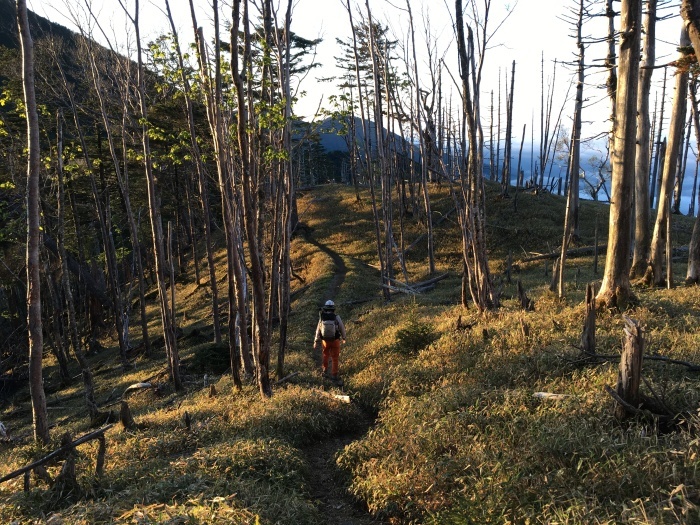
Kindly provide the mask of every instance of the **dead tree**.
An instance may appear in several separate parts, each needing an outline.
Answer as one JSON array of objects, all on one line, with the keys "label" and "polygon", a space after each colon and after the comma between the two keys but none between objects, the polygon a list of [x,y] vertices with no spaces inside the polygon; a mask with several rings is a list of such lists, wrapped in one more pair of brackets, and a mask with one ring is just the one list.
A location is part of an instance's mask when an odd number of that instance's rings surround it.
[{"label": "dead tree", "polygon": [[[361,79],[361,71],[359,46],[357,29],[353,20],[351,5],[350,0],[346,0],[344,5],[348,14],[350,24],[352,33],[352,44],[353,50],[355,79],[358,92],[358,96],[364,141],[364,165],[366,170],[370,192],[374,224],[374,232],[380,270],[380,275],[385,275],[385,266],[390,261],[385,261],[383,255],[381,239],[380,222],[375,193],[375,185],[372,162],[371,161],[371,149],[369,125],[365,103],[366,97]],[[382,287],[383,293],[383,298],[386,302],[390,300],[390,294],[388,288]]]},{"label": "dead tree", "polygon": [[690,139],[692,123],[692,115],[688,115],[685,135],[685,139],[681,141],[682,154],[679,152],[676,175],[673,190],[673,197],[672,214],[680,214],[680,209],[681,199],[687,165],[687,161],[690,145]]},{"label": "dead tree", "polygon": [[[258,175],[258,167],[255,152],[255,136],[249,135],[253,117],[249,110],[249,105],[244,96],[251,91],[245,89],[242,72],[247,74],[250,60],[250,36],[248,10],[248,0],[234,0],[232,14],[231,45],[234,50],[239,48],[239,32],[242,28],[244,40],[243,69],[238,54],[234,53],[231,62],[232,79],[236,88],[236,107],[238,111],[237,136],[240,155],[240,188],[243,225],[247,241],[250,278],[252,283],[254,346],[256,355],[258,385],[262,396],[269,397],[272,393],[269,375],[269,361],[270,343],[268,323],[272,321],[265,316],[265,272],[263,267],[262,252],[258,219],[259,206],[263,205],[257,198],[255,181]],[[264,0],[265,8],[270,9],[269,0]],[[241,14],[241,2],[244,6]]]},{"label": "dead tree", "polygon": [[[466,151],[468,142],[468,156],[460,165],[460,191],[455,203],[458,210],[462,235],[462,245],[463,259],[466,271],[463,279],[467,282],[463,286],[468,287],[474,304],[482,312],[499,306],[499,300],[491,279],[485,241],[485,195],[483,175],[483,135],[480,124],[480,103],[479,94],[481,73],[486,47],[486,30],[489,14],[487,5],[480,29],[483,33],[480,39],[481,47],[478,51],[478,67],[472,29],[464,24],[461,0],[455,0],[456,25],[462,96],[462,107],[466,133],[466,137],[462,137],[462,151]],[[465,39],[465,26],[469,37]]]},{"label": "dead tree", "polygon": [[515,61],[512,62],[511,79],[511,83],[510,90],[507,97],[506,134],[504,148],[504,161],[501,179],[501,192],[502,196],[508,196],[508,189],[511,181],[512,143],[512,116],[514,96]]},{"label": "dead tree", "polygon": [[658,200],[657,186],[661,186],[662,170],[663,167],[662,160],[665,154],[666,142],[666,137],[662,142],[661,138],[663,127],[664,118],[666,85],[667,77],[667,68],[665,65],[662,90],[661,95],[661,105],[659,115],[657,131],[657,135],[655,143],[657,147],[654,159],[652,173],[650,179],[650,189],[649,193],[650,207],[655,209],[655,204]]},{"label": "dead tree", "polygon": [[649,112],[649,96],[655,56],[656,24],[656,10],[657,0],[647,0],[647,11],[644,23],[644,30],[645,36],[637,102],[637,122],[635,192],[635,219],[633,260],[630,272],[630,278],[641,277],[646,269],[647,257],[650,245],[649,224],[649,193],[650,143],[651,138]]},{"label": "dead tree", "polygon": [[[689,247],[688,264],[686,276],[686,284],[696,284],[700,282],[700,213],[695,219],[693,230]],[[697,144],[700,144],[700,119],[698,115],[697,87],[695,81],[691,79],[690,88],[690,100],[692,108],[692,115]],[[696,186],[694,182],[694,189],[693,196],[691,200],[691,207],[694,203]],[[698,162],[696,159],[696,180],[698,171]]]},{"label": "dead tree", "polygon": [[[427,144],[422,130],[421,107],[421,93],[417,62],[415,39],[415,35],[412,12],[409,0],[406,3],[410,24],[413,66],[413,72],[415,81],[416,101],[417,131],[420,141],[421,169],[421,185],[425,209],[428,247],[429,273],[432,274],[435,272],[435,267],[432,214],[427,182],[428,180],[428,171],[431,166],[431,160],[434,154],[434,139]],[[429,132],[432,122],[432,116],[427,114],[426,133],[429,138],[435,139]],[[433,93],[435,90],[435,78],[431,71],[431,76],[433,79]],[[413,152],[409,153],[412,159]]]},{"label": "dead tree", "polygon": [[[696,56],[700,56],[700,0],[682,0],[681,7],[681,14],[688,31],[690,41]],[[686,283],[696,284],[700,282],[700,213],[695,221],[689,249],[689,256]],[[696,138],[700,142],[700,121],[698,118],[698,106],[696,94],[696,85],[693,81],[691,84],[691,100],[693,108],[693,116]]]},{"label": "dead tree", "polygon": [[596,299],[600,304],[621,308],[627,304],[630,294],[629,268],[630,264],[633,189],[634,185],[634,161],[636,150],[636,108],[641,36],[641,0],[623,0],[621,6],[621,31],[616,100],[616,115],[614,148],[611,155],[612,163],[612,185],[609,223],[608,246],[603,280]]},{"label": "dead tree", "polygon": [[[664,249],[670,251],[671,247],[666,245],[666,237],[667,222],[670,222],[671,204],[678,155],[684,132],[688,79],[688,70],[680,66],[676,72],[674,100],[672,110],[668,139],[663,170],[663,181],[658,202],[656,219],[650,247],[650,253],[647,270],[644,277],[646,283],[652,285],[662,285],[666,282],[663,275]],[[684,26],[681,31],[678,63],[682,64],[688,53],[691,44]]]}]

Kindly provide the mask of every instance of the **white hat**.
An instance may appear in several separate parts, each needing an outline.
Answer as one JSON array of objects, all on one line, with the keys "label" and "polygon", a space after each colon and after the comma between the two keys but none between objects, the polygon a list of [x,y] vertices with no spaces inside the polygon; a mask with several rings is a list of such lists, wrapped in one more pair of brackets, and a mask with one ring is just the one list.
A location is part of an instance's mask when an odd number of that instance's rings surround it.
[{"label": "white hat", "polygon": [[329,301],[326,301],[324,306],[327,308],[335,308],[335,305],[333,301],[331,300],[327,300]]}]

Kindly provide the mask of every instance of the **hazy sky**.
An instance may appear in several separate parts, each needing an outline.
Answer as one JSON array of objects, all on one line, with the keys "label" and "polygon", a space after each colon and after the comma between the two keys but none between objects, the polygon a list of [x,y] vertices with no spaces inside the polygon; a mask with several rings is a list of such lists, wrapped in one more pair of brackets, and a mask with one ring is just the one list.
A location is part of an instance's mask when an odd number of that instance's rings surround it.
[{"label": "hazy sky", "polygon": [[[534,133],[539,134],[541,56],[544,52],[546,83],[552,74],[552,65],[555,58],[561,63],[575,60],[576,46],[571,36],[572,28],[561,20],[575,4],[573,0],[523,0],[506,2],[494,0],[489,24],[492,29],[505,20],[493,37],[486,58],[482,88],[482,115],[487,128],[490,112],[490,93],[493,89],[497,101],[499,71],[503,80],[506,70],[509,76],[512,60],[516,61],[513,136],[519,142],[523,124],[527,124],[527,136],[529,141],[533,114],[535,118]],[[307,94],[296,106],[297,114],[311,118],[318,106],[337,90],[333,83],[319,83],[316,78],[338,75],[334,57],[338,52],[335,37],[350,38],[350,26],[343,0],[295,0],[291,30],[307,38],[324,38],[318,49],[317,61],[323,65],[311,73],[301,85]],[[424,52],[427,31],[437,42],[438,51],[453,75],[457,75],[453,25],[454,0],[411,0],[418,47],[421,76],[426,74]],[[605,75],[601,68],[589,73],[586,80],[587,86],[584,134],[592,135],[606,129],[609,104],[604,89],[593,88],[605,84]],[[388,26],[397,40],[405,42],[407,37],[406,0],[370,0],[373,18]],[[102,25],[123,41],[132,29],[125,23],[117,0],[89,0],[93,10],[99,15]],[[141,0],[142,33],[147,40],[168,31],[167,21],[161,11],[163,3],[156,0]],[[69,27],[73,26],[66,6],[84,5],[84,0],[29,0],[29,8],[44,16]],[[658,27],[660,41],[657,56],[658,64],[675,59],[675,46],[680,28],[680,18],[660,21]],[[569,125],[574,102],[564,100],[574,70],[560,65],[557,72],[555,104],[556,110],[565,103],[564,124]],[[192,28],[187,0],[170,0],[182,40],[191,38]],[[199,25],[204,26],[205,34],[211,37],[211,8],[208,0],[197,0]],[[607,19],[600,18],[584,25],[584,34],[596,37],[605,37]],[[606,53],[604,44],[587,49],[586,62],[600,64]],[[221,0],[222,24],[230,17],[230,4]],[[365,13],[364,0],[352,0],[356,21],[358,9]],[[654,72],[654,85],[660,85],[663,74],[661,69]],[[673,2],[666,14],[679,13],[678,2]],[[454,84],[447,74],[444,78],[446,89]],[[285,2],[278,7],[282,18],[286,7]],[[129,7],[133,8],[133,0],[128,0]]]}]

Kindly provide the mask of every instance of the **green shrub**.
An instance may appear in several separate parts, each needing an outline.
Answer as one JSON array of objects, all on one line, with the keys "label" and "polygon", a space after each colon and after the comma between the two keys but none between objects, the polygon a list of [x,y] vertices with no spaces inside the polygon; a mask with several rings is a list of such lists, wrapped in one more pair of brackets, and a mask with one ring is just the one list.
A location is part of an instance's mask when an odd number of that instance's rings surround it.
[{"label": "green shrub", "polygon": [[395,348],[401,353],[405,355],[415,355],[437,339],[438,335],[434,328],[431,324],[420,321],[412,317],[406,327],[399,330],[396,335],[396,341]]}]

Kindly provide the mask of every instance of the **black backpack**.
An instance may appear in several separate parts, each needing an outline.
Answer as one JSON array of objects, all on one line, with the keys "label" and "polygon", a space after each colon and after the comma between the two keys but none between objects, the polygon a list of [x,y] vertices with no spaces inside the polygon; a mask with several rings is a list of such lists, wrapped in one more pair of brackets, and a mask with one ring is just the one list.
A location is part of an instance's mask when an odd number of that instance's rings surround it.
[{"label": "black backpack", "polygon": [[331,311],[322,309],[320,310],[321,332],[321,338],[326,341],[335,340],[340,338],[339,328],[336,315],[334,311]]}]

